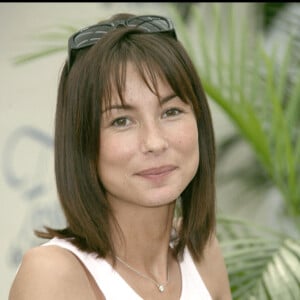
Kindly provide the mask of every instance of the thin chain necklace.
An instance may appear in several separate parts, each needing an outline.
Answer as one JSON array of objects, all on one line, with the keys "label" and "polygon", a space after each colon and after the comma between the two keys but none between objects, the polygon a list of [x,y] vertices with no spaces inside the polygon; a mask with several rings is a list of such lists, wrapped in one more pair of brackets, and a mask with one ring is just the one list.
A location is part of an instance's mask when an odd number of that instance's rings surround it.
[{"label": "thin chain necklace", "polygon": [[161,284],[156,281],[150,277],[147,276],[141,273],[137,270],[129,265],[119,257],[117,255],[116,258],[119,261],[129,269],[134,272],[140,276],[144,278],[152,281],[157,287],[160,292],[164,292],[164,291],[166,287],[169,282],[169,270],[167,267],[167,280],[165,284]]}]

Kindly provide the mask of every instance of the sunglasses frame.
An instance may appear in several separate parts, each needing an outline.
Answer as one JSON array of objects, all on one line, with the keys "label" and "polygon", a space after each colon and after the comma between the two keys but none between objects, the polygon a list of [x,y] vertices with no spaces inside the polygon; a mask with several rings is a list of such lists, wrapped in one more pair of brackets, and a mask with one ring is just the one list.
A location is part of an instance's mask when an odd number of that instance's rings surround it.
[{"label": "sunglasses frame", "polygon": [[[138,28],[144,30],[143,34],[144,33],[166,33],[170,34],[173,38],[177,40],[177,37],[173,23],[170,19],[162,16],[154,15],[144,15],[140,16],[136,16],[128,19],[115,20],[111,22],[95,24],[84,28],[78,31],[71,35],[68,41],[68,70],[69,72],[74,62],[75,51],[88,47],[90,47],[97,43],[104,35],[113,30],[119,27]],[[160,28],[156,31],[151,31],[145,26],[150,23],[153,27],[158,25],[153,22],[160,20],[165,21],[167,25],[166,29]],[[78,43],[76,42],[76,38],[82,35],[85,35],[89,38]],[[134,20],[139,20],[144,22],[136,24],[133,23]],[[103,30],[104,27],[108,27],[108,30]]]}]

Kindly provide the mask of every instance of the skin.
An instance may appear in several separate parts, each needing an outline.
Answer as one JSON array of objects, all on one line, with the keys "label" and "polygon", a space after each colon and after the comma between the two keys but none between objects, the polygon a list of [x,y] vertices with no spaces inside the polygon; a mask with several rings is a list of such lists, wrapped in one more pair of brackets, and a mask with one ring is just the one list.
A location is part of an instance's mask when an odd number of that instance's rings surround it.
[{"label": "skin", "polygon": [[[169,86],[160,81],[158,86],[162,105],[141,79],[130,63],[127,72],[127,83],[125,93],[126,102],[124,108],[119,99],[113,95],[112,108],[105,111],[102,115],[99,166],[99,174],[102,182],[107,192],[107,196],[113,207],[117,210],[121,204],[123,210],[126,206],[130,211],[141,208],[162,206],[174,201],[181,193],[196,173],[199,161],[198,140],[198,134],[196,120],[191,106],[185,103],[177,97]],[[155,170],[150,169],[163,167],[163,169]]]},{"label": "skin", "polygon": [[[111,205],[118,224],[122,229],[123,237],[112,225],[112,236],[117,255],[142,273],[162,283],[167,281],[167,268],[169,272],[169,282],[164,293],[160,293],[151,281],[139,276],[117,261],[116,269],[132,288],[144,299],[166,300],[179,299],[181,292],[181,275],[177,260],[173,257],[169,244],[170,231],[172,227],[175,202],[195,174],[199,164],[198,134],[196,120],[192,107],[177,97],[169,86],[163,80],[159,81],[158,89],[160,98],[153,94],[140,77],[133,66],[129,64],[127,70],[125,96],[125,106],[122,106],[118,96],[114,95],[111,108],[104,111],[102,115],[100,148],[98,168],[100,178],[106,190],[106,195]],[[10,292],[9,300],[62,299],[105,299],[91,276],[72,253],[55,246],[32,248],[25,255]],[[214,300],[231,300],[227,273],[217,240],[214,236],[206,246],[203,259],[196,265],[211,295]],[[107,257],[107,262],[112,263],[111,257]]]}]

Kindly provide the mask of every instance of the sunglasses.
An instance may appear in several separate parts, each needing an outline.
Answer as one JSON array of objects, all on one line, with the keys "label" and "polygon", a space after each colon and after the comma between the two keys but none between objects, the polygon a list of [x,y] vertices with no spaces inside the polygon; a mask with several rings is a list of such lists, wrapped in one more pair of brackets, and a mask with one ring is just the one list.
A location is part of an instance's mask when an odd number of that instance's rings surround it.
[{"label": "sunglasses", "polygon": [[74,61],[76,51],[93,45],[99,41],[105,34],[119,27],[123,27],[136,28],[141,29],[145,33],[166,33],[170,34],[173,38],[177,39],[177,38],[174,26],[171,20],[167,18],[161,16],[151,15],[144,15],[122,20],[117,20],[107,23],[103,23],[90,26],[82,29],[75,33],[69,38],[68,45],[68,70],[70,70]]}]

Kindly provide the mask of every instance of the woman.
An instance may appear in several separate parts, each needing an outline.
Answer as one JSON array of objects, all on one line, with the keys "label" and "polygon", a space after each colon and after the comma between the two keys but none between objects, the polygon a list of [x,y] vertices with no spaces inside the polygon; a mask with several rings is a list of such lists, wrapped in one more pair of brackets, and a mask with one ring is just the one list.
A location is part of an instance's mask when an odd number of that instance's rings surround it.
[{"label": "woman", "polygon": [[[177,37],[172,23],[169,19],[158,16],[136,16],[128,14],[118,14],[108,20],[81,30],[70,37],[68,59],[62,71],[57,103],[55,141],[55,169],[58,194],[67,222],[66,228],[60,230],[46,227],[47,231],[36,233],[41,237],[51,239],[42,246],[29,250],[24,257],[10,291],[10,299],[57,299],[180,299],[184,300],[201,299],[231,299],[227,273],[215,233],[215,147],[211,117],[206,98],[196,71],[189,57]],[[175,218],[179,211],[180,219]]]}]

